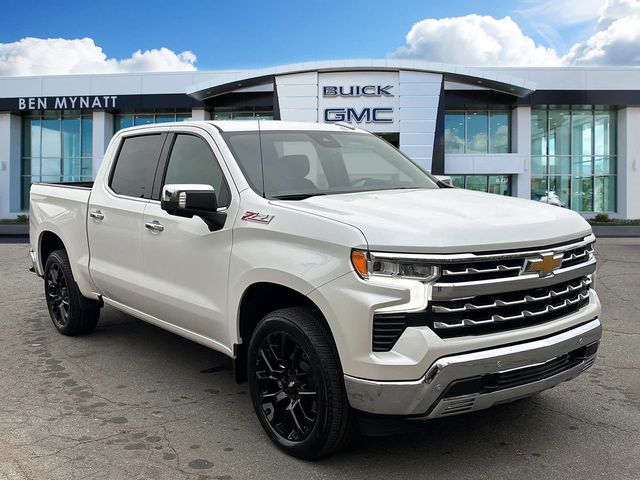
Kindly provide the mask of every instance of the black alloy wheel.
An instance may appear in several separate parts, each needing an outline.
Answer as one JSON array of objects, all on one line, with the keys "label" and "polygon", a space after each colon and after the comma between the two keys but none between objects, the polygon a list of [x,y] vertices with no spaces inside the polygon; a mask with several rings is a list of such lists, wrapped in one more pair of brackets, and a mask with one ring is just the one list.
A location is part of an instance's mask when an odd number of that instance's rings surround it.
[{"label": "black alloy wheel", "polygon": [[46,302],[53,324],[59,332],[65,335],[76,335],[91,332],[98,323],[101,305],[99,301],[87,298],[83,296],[74,278],[68,256],[65,250],[56,250],[49,255],[44,266],[44,285]]},{"label": "black alloy wheel", "polygon": [[259,389],[260,403],[265,417],[273,429],[286,440],[298,442],[307,438],[318,420],[318,394],[314,369],[304,348],[287,332],[276,332],[266,336],[260,345],[256,359],[256,379]]},{"label": "black alloy wheel", "polygon": [[54,262],[49,269],[46,279],[46,295],[52,319],[57,328],[63,328],[68,325],[70,316],[70,303],[68,286],[64,274],[60,265]]},{"label": "black alloy wheel", "polygon": [[312,459],[330,454],[346,446],[354,435],[356,422],[345,391],[343,375],[336,348],[328,326],[318,311],[308,307],[291,307],[275,311],[266,315],[255,328],[248,346],[247,371],[251,396],[254,408],[262,427],[274,443],[288,454],[301,458]]}]

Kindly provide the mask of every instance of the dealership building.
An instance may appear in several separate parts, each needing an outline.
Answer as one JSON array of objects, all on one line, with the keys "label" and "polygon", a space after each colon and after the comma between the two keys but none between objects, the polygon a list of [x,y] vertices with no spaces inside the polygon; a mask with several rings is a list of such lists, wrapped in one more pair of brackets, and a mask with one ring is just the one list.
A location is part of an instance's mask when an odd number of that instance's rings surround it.
[{"label": "dealership building", "polygon": [[110,138],[119,129],[135,125],[188,120],[254,119],[317,122],[347,122],[380,135],[433,174],[450,176],[455,186],[555,203],[589,216],[602,212],[621,219],[640,219],[640,69],[600,67],[580,68],[472,68],[416,61],[389,60],[322,61],[249,70],[16,77],[0,78],[0,220],[28,212],[28,195],[30,183],[92,180],[101,164]]}]

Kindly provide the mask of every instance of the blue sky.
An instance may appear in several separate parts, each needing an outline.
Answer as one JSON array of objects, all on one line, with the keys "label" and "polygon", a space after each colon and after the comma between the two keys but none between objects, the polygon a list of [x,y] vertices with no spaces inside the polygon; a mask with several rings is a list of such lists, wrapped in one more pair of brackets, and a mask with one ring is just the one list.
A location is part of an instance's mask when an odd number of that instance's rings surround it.
[{"label": "blue sky", "polygon": [[[108,57],[123,58],[130,56],[133,51],[165,47],[177,52],[188,50],[196,53],[198,69],[212,69],[262,66],[318,59],[383,57],[405,43],[405,36],[415,22],[427,18],[459,17],[474,13],[500,18],[510,14],[525,33],[538,43],[549,44],[521,11],[528,4],[503,1],[445,1],[407,0],[329,1],[325,2],[299,1],[150,1],[122,1],[96,2],[86,1],[52,2],[10,1],[3,6],[3,16],[16,21],[4,21],[0,34],[0,43],[14,42],[24,37],[55,38],[92,38]],[[561,48],[572,44],[585,26],[559,26]]]},{"label": "blue sky", "polygon": [[3,27],[0,31],[0,76],[82,73],[98,73],[252,68],[312,60],[395,57],[474,66],[640,65],[640,0],[598,0],[434,1],[420,0],[288,1],[139,0],[33,2],[29,0],[14,0],[3,5]]}]

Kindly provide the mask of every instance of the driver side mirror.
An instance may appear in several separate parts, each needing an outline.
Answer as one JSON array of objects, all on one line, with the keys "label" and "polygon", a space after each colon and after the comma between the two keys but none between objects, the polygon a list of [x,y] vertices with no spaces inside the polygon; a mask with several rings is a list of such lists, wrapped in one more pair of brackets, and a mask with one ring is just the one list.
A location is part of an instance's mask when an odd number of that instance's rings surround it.
[{"label": "driver side mirror", "polygon": [[224,226],[226,218],[226,212],[218,212],[217,198],[215,190],[212,186],[203,184],[168,184],[163,187],[161,199],[161,209],[171,215],[189,218],[196,216],[200,217],[207,225],[210,231],[220,230]]}]

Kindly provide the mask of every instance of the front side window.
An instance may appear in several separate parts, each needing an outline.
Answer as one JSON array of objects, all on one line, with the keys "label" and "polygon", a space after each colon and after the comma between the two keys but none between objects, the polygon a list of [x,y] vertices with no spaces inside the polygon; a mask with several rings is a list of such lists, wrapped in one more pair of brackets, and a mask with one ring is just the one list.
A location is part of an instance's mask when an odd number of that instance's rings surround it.
[{"label": "front side window", "polygon": [[165,135],[161,134],[151,134],[128,137],[123,140],[110,181],[110,187],[117,194],[140,198],[151,199],[153,182]]},{"label": "front side window", "polygon": [[222,171],[209,145],[200,137],[187,134],[178,134],[175,139],[169,159],[165,176],[165,184],[202,184],[214,186],[219,207],[229,206],[230,200],[230,192]]},{"label": "front side window", "polygon": [[263,131],[259,132],[228,132],[223,135],[253,189],[260,194],[272,198],[296,197],[380,190],[422,188],[439,189],[435,180],[392,146],[373,135],[357,132],[295,131]]}]

